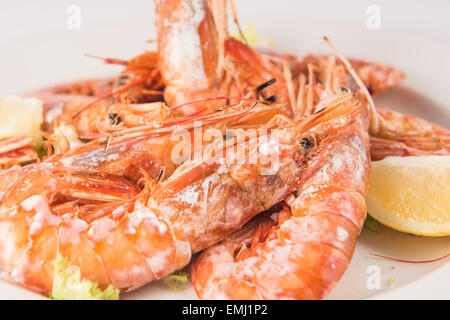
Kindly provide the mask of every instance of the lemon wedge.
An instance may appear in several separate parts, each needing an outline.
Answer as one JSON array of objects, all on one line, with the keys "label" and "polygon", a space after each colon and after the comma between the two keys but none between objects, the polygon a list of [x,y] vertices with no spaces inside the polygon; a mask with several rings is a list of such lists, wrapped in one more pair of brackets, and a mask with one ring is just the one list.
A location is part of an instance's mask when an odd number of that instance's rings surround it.
[{"label": "lemon wedge", "polygon": [[419,157],[389,157],[372,163],[372,176],[367,201],[368,211],[371,216],[383,224],[396,230],[418,235],[431,236],[445,236],[450,235],[450,156],[423,156]]},{"label": "lemon wedge", "polygon": [[40,147],[43,141],[40,133],[40,129],[43,122],[43,103],[41,100],[34,98],[25,98],[14,96],[0,96],[0,139],[24,135],[31,137],[33,140],[33,147]]}]

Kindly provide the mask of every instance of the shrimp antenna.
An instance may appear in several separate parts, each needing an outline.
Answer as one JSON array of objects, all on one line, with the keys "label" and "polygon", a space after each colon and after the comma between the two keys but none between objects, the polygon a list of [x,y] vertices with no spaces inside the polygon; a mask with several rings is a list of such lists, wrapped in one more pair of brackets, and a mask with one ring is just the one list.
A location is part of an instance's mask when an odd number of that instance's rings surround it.
[{"label": "shrimp antenna", "polygon": [[283,60],[283,74],[285,79],[289,97],[290,103],[290,108],[293,113],[294,113],[295,103],[295,98],[294,87],[292,79],[292,74],[288,64],[287,60]]},{"label": "shrimp antenna", "polygon": [[214,97],[202,98],[194,100],[191,100],[187,102],[178,105],[170,108],[170,111],[173,111],[182,107],[188,105],[196,103],[211,101],[224,100],[239,100],[243,101],[252,102],[259,101],[255,99],[254,99],[226,96],[217,96],[219,97]]},{"label": "shrimp antenna", "polygon": [[109,64],[127,65],[129,61],[120,59],[110,58],[105,58],[91,54],[87,53],[84,53],[85,56],[96,59],[101,60],[106,63]]},{"label": "shrimp antenna", "polygon": [[107,141],[105,145],[104,152],[107,152],[114,137],[114,132],[112,132],[109,136]]},{"label": "shrimp antenna", "polygon": [[80,114],[97,103],[105,99],[112,97],[117,94],[121,93],[131,88],[136,86],[148,82],[146,81],[151,81],[157,74],[160,71],[156,68],[149,76],[135,81],[128,84],[119,89],[115,90],[92,101],[83,106],[72,118],[73,120],[77,118]]},{"label": "shrimp antenna", "polygon": [[248,44],[248,42],[244,34],[240,25],[234,0],[228,0],[228,1],[230,5],[233,17],[233,19],[237,27],[241,38],[247,46]]},{"label": "shrimp antenna", "polygon": [[379,129],[379,118],[376,111],[375,104],[371,95],[364,83],[360,78],[354,69],[351,64],[344,56],[331,42],[325,35],[323,39],[328,45],[335,53],[342,62],[355,81],[363,92],[367,99],[372,112],[371,125],[371,129],[377,132]]},{"label": "shrimp antenna", "polygon": [[220,79],[224,77],[225,71],[224,66],[225,54],[225,50],[224,45],[225,41],[228,37],[227,10],[226,4],[226,0],[212,0],[212,11],[214,23],[215,23],[218,36],[219,48],[218,47],[217,74],[217,78]]},{"label": "shrimp antenna", "polygon": [[102,96],[88,103],[81,108],[72,118],[73,120],[77,118],[80,114],[88,109],[92,106],[101,101],[111,97],[119,93],[121,93],[135,86],[146,82],[149,79],[143,78],[127,85],[117,90],[113,91],[112,92]]},{"label": "shrimp antenna", "polygon": [[430,263],[442,260],[448,257],[450,257],[450,253],[440,257],[434,259],[428,260],[414,261],[416,260],[407,260],[395,258],[390,257],[378,254],[372,253],[371,254],[371,255],[376,257],[381,258],[388,260],[405,263],[413,263],[417,264],[424,263]]}]

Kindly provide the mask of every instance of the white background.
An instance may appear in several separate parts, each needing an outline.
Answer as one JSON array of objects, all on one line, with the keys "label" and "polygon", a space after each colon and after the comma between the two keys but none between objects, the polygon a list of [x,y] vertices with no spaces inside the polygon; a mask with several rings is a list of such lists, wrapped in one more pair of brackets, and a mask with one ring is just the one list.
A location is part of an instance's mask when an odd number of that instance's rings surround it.
[{"label": "white background", "polygon": [[[314,0],[236,0],[239,14],[242,20],[251,20],[252,15],[261,14],[265,16],[269,13],[277,16],[281,16],[302,18],[359,24],[365,24],[367,17],[366,11],[369,5],[378,5],[381,10],[381,28],[392,28],[411,31],[450,42],[450,0],[417,0],[413,1],[403,0]],[[0,0],[0,45],[14,38],[47,32],[66,29],[67,7],[74,4],[81,8],[82,18],[82,27],[90,27],[106,25],[148,17],[150,27],[153,20],[153,0],[128,0],[124,1],[100,0]]]}]

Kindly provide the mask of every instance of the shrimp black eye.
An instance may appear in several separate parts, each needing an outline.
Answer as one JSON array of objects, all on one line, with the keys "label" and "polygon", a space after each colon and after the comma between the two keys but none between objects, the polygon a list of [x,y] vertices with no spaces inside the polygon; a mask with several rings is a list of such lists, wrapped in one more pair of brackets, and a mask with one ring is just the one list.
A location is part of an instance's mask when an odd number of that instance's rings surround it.
[{"label": "shrimp black eye", "polygon": [[317,114],[323,111],[324,110],[326,109],[324,108],[322,108],[314,112],[314,114]]},{"label": "shrimp black eye", "polygon": [[123,75],[119,78],[118,83],[118,85],[121,86],[125,85],[127,83],[128,79],[129,79],[127,75]]},{"label": "shrimp black eye", "polygon": [[225,141],[236,137],[236,134],[235,133],[231,131],[227,131],[227,132],[224,136],[223,134],[223,138]]},{"label": "shrimp black eye", "polygon": [[264,99],[263,103],[265,104],[269,104],[273,103],[278,99],[278,95],[273,95],[269,97],[265,99]]},{"label": "shrimp black eye", "polygon": [[110,113],[109,116],[110,121],[112,125],[117,125],[121,123],[122,121],[121,117],[116,113]]},{"label": "shrimp black eye", "polygon": [[303,147],[306,149],[311,149],[313,145],[312,144],[311,140],[310,140],[307,138],[302,138],[301,145]]},{"label": "shrimp black eye", "polygon": [[277,81],[276,78],[274,78],[260,85],[256,88],[256,91],[259,92],[263,90]]}]

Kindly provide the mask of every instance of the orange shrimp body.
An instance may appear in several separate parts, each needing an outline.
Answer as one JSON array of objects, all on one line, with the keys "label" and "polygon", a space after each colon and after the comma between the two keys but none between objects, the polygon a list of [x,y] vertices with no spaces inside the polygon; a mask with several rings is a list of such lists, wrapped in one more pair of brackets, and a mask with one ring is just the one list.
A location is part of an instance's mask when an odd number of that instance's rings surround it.
[{"label": "orange shrimp body", "polygon": [[35,161],[38,159],[38,155],[32,146],[31,147],[32,140],[30,137],[24,136],[16,136],[12,137],[0,139],[0,166],[7,165],[12,162],[14,162],[14,164]]},{"label": "orange shrimp body", "polygon": [[[169,110],[162,102],[157,102],[137,104],[128,104],[116,103],[112,104],[106,100],[97,101],[90,99],[83,99],[81,100],[72,100],[63,104],[55,105],[52,110],[44,114],[45,126],[45,130],[50,133],[62,125],[75,127],[77,135],[88,139],[92,139],[98,136],[133,127],[148,125],[152,125],[156,128],[162,122],[171,118]],[[78,111],[83,109],[86,105],[92,103],[90,112],[81,112],[74,118]]]},{"label": "orange shrimp body", "polygon": [[376,107],[377,115],[380,119],[380,129],[376,132],[372,133],[371,140],[371,156],[372,160],[380,160],[388,156],[412,156],[435,155],[450,155],[450,131],[437,125],[413,116],[406,115],[379,107]]},{"label": "orange shrimp body", "polygon": [[[370,132],[371,146],[371,159],[375,161],[391,156],[450,155],[450,131],[420,118],[373,106],[371,117],[377,120],[378,126],[374,127],[371,122]],[[318,82],[312,91],[313,108],[307,108],[307,89],[300,87],[297,110],[303,110],[307,114],[321,108],[321,101],[332,98],[342,90],[348,88],[355,88],[356,84],[354,80],[349,79],[342,62],[338,63],[334,57],[318,56],[306,56],[302,65],[311,65],[317,63],[310,68],[315,75],[312,79],[317,78]],[[377,64],[373,64],[357,60],[349,60],[351,64],[355,64],[355,71],[367,87],[372,96],[397,84],[404,78],[404,74],[391,67]],[[304,68],[302,72],[308,72]],[[374,71],[373,75],[369,70]]]},{"label": "orange shrimp body", "polygon": [[[184,102],[210,96],[219,96],[217,71],[216,71],[218,59],[217,48],[218,38],[211,9],[206,1],[202,0],[155,1],[155,5],[157,36],[160,69],[166,86],[164,93],[164,97],[169,106],[174,106]],[[188,105],[179,110],[187,113],[195,111],[196,105]]]},{"label": "orange shrimp body", "polygon": [[148,102],[161,101],[162,97],[162,91],[164,87],[161,80],[158,61],[158,53],[153,51],[146,51],[146,52],[133,58],[125,63],[125,68],[115,80],[113,84],[113,88],[114,98],[116,103],[144,103]]},{"label": "orange shrimp body", "polygon": [[161,103],[164,86],[161,81],[158,66],[158,56],[156,52],[148,51],[143,54],[139,55],[128,61],[107,58],[103,60],[107,63],[124,65],[125,69],[116,78],[102,79],[92,79],[64,84],[38,90],[27,94],[42,100],[44,104],[44,128],[48,133],[52,133],[54,129],[62,125],[73,126],[78,134],[87,138],[92,138],[101,133],[109,132],[121,129],[150,123],[155,120],[167,119],[168,109]]},{"label": "orange shrimp body", "polygon": [[[354,123],[357,112],[350,104],[321,113],[315,117],[285,128],[276,140],[274,134],[264,135],[267,139],[250,145],[246,154],[247,159],[257,150],[271,148],[279,149],[279,167],[273,175],[265,175],[262,170],[269,165],[257,160],[255,164],[247,160],[241,163],[235,161],[220,163],[216,154],[188,162],[179,168],[163,183],[151,188],[152,179],[143,169],[141,177],[147,181],[141,191],[137,183],[118,175],[117,166],[113,171],[116,175],[82,171],[83,159],[68,161],[70,154],[55,155],[40,163],[23,168],[13,184],[4,194],[0,204],[0,229],[3,236],[0,240],[0,264],[7,270],[14,281],[35,291],[46,293],[52,290],[53,268],[52,262],[61,255],[71,264],[80,267],[82,277],[97,282],[103,287],[110,284],[124,291],[136,288],[154,280],[159,279],[188,264],[192,254],[212,245],[238,229],[256,214],[280,201],[303,180],[310,176],[326,158],[340,133]],[[101,160],[96,153],[85,155],[85,162]],[[314,146],[302,143],[304,137],[316,142]],[[110,147],[111,152],[102,157],[118,159]],[[17,169],[11,168],[11,175],[17,177]]]},{"label": "orange shrimp body", "polygon": [[[2,236],[0,243],[0,263],[6,270],[10,271],[10,275],[13,280],[33,290],[44,293],[51,292],[53,272],[52,262],[58,254],[63,255],[81,267],[87,279],[96,280],[102,285],[106,283],[105,270],[88,241],[86,221],[78,217],[76,210],[68,210],[74,198],[82,204],[86,203],[85,209],[89,208],[89,203],[95,204],[128,199],[135,195],[137,191],[133,184],[115,177],[86,175],[72,175],[64,168],[53,162],[48,163],[44,162],[23,168],[13,186],[7,190],[2,199],[0,206],[0,228]],[[69,213],[59,216],[63,203]],[[6,175],[11,173],[17,175],[15,167],[5,172]]]},{"label": "orange shrimp body", "polygon": [[[348,59],[354,69],[365,85],[372,96],[375,96],[382,92],[399,84],[405,78],[405,74],[399,70],[391,66],[369,61],[354,59]],[[329,59],[334,57],[323,55],[307,55],[301,58],[286,53],[269,50],[260,50],[264,54],[281,69],[280,61],[286,61],[291,71],[294,81],[297,81],[300,74],[309,74],[308,65],[313,66],[313,70],[317,77],[322,81],[327,74],[325,71],[330,66]],[[346,79],[350,81],[350,89],[355,90],[359,89],[351,79]],[[345,72],[345,67],[340,61],[336,61],[337,66]]]},{"label": "orange shrimp body", "polygon": [[[185,101],[221,96],[254,98],[263,100],[269,97],[275,98],[283,113],[290,114],[290,105],[283,75],[278,69],[258,52],[234,39],[229,37],[224,23],[226,16],[225,11],[213,14],[214,8],[224,6],[223,1],[189,0],[177,0],[175,1],[156,1],[155,5],[158,48],[161,73],[165,83],[164,98],[168,105],[172,107],[182,105],[177,111],[183,114],[193,113],[208,104],[212,108],[218,108],[224,104],[218,101],[184,105]],[[258,88],[273,79],[277,80],[261,94]]]},{"label": "orange shrimp body", "polygon": [[[350,63],[366,86],[373,97],[384,91],[400,83],[405,78],[405,74],[391,66],[378,63],[371,62],[355,59],[349,59]],[[307,65],[310,64],[317,65],[325,62],[328,56],[317,56],[307,55],[303,60],[301,64],[305,73],[307,70]],[[351,89],[357,89],[357,86],[352,86]],[[336,63],[342,67],[341,62]]]},{"label": "orange shrimp body", "polygon": [[[161,120],[159,107],[155,108],[154,117],[151,124],[138,125],[127,128],[120,126],[123,130],[112,131],[113,135],[106,135],[99,137],[87,144],[72,150],[65,150],[59,160],[67,167],[79,172],[109,174],[124,177],[136,183],[142,178],[141,170],[145,170],[151,177],[156,179],[160,173],[164,171],[164,176],[169,177],[180,164],[195,157],[195,153],[200,151],[219,138],[223,139],[228,127],[234,127],[239,130],[248,127],[247,123],[255,124],[263,121],[272,114],[276,114],[278,108],[257,105],[253,108],[248,108],[242,111],[225,112],[216,112],[200,117],[177,118],[164,122],[155,120]],[[152,114],[150,109],[151,104],[128,105],[146,111],[146,116]],[[200,134],[194,132],[194,128],[198,121],[203,121]],[[123,117],[124,124],[129,123],[132,119],[130,115]],[[195,152],[196,138],[200,140],[199,150]],[[94,123],[102,119],[91,119]],[[147,119],[144,117],[137,117],[138,120]]]},{"label": "orange shrimp body", "polygon": [[297,196],[288,200],[292,213],[285,209],[277,215],[266,215],[259,217],[234,235],[215,246],[204,251],[193,264],[191,269],[194,287],[199,297],[203,299],[320,299],[330,291],[341,277],[348,265],[352,256],[358,235],[361,230],[366,214],[365,196],[367,192],[370,169],[369,149],[367,128],[368,122],[364,114],[366,110],[362,107],[362,112],[355,123],[344,131],[337,140],[337,144],[321,167],[296,190]]},{"label": "orange shrimp body", "polygon": [[[272,79],[276,79],[276,82],[274,83],[264,91],[265,98],[271,97],[277,97],[277,102],[283,105],[283,112],[291,117],[292,114],[291,103],[288,92],[285,79],[282,72],[274,65],[255,50],[237,40],[232,38],[225,39],[224,47],[225,53],[224,68],[234,80],[230,87],[231,95],[236,95],[240,96],[253,91],[261,85]],[[257,96],[261,93],[255,91],[253,94]]]}]

